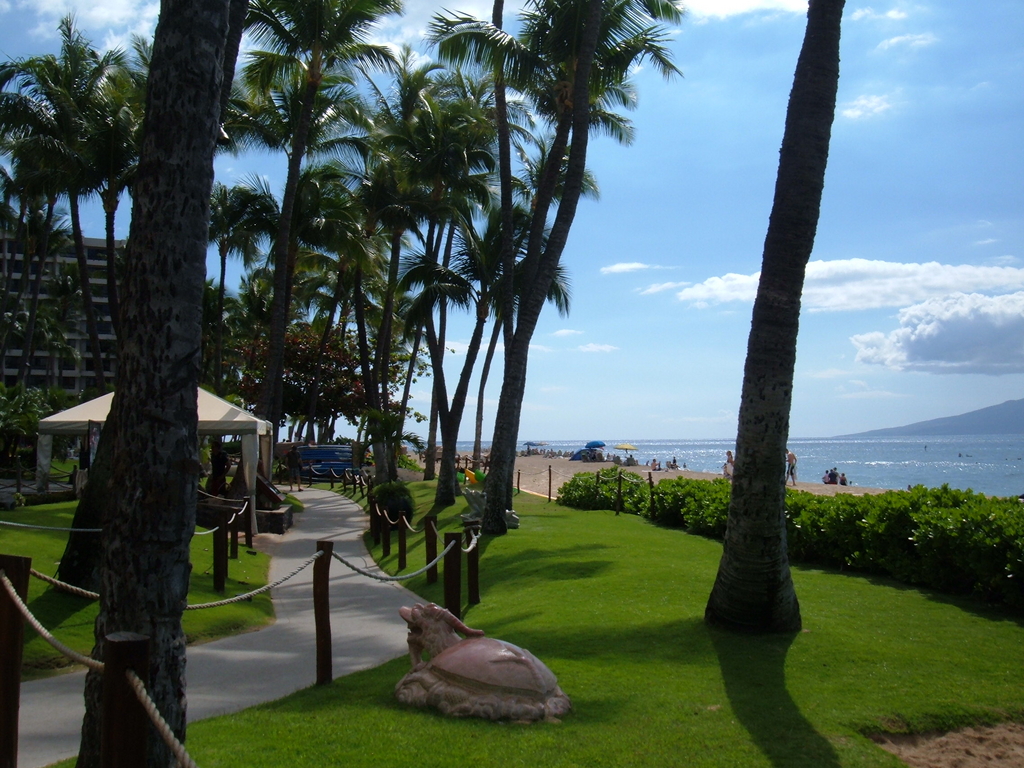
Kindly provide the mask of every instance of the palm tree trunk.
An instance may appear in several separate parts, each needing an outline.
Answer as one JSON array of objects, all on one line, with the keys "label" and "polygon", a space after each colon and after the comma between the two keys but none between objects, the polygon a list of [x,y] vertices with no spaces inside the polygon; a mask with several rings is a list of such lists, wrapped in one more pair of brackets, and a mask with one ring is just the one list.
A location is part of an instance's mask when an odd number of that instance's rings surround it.
[{"label": "palm tree trunk", "polygon": [[486,311],[478,307],[478,316],[466,354],[466,358],[450,406],[446,404],[439,411],[442,440],[442,449],[441,464],[435,496],[435,506],[448,506],[454,503],[457,490],[455,459],[456,453],[456,445],[473,369],[479,350],[487,317]]},{"label": "palm tree trunk", "polygon": [[116,192],[108,192],[104,198],[107,274],[106,283],[109,312],[114,335],[119,337],[119,326],[120,315],[116,268],[115,237],[115,219],[118,202]]},{"label": "palm tree trunk", "polygon": [[217,315],[215,333],[215,368],[214,372],[215,388],[217,395],[223,397],[225,391],[223,377],[223,339],[224,317],[224,305],[226,290],[226,267],[228,251],[228,242],[220,242],[219,247],[220,270],[218,288]]},{"label": "palm tree trunk", "polygon": [[[189,543],[194,531],[199,468],[197,393],[214,144],[219,124],[219,88],[228,10],[228,0],[164,0],[156,30],[148,81],[147,116],[135,186],[124,295],[116,394],[111,409],[111,474],[101,542],[103,563],[94,657],[103,658],[107,633],[131,631],[150,637],[150,668],[143,678],[158,710],[179,739],[185,741],[185,637],[180,623],[190,581]],[[102,674],[88,673],[79,768],[98,766]],[[171,767],[176,762],[161,738],[150,738],[146,765]]]},{"label": "palm tree trunk", "polygon": [[307,409],[306,428],[306,443],[312,442],[316,439],[314,433],[321,378],[322,380],[323,361],[328,342],[334,325],[334,320],[344,287],[342,279],[342,268],[337,276],[335,289],[332,295],[327,321],[319,343],[316,363],[313,376],[309,386],[309,404]]},{"label": "palm tree trunk", "polygon": [[96,386],[100,394],[106,393],[106,385],[101,348],[91,289],[90,274],[81,226],[79,210],[79,195],[72,191],[69,195],[69,205],[75,251],[78,265],[83,307],[90,349],[94,363]]},{"label": "palm tree trunk", "polygon": [[811,0],[805,37],[797,65],[789,103],[772,210],[764,247],[761,276],[753,311],[740,406],[735,469],[725,542],[717,577],[706,608],[706,622],[736,630],[758,632],[796,632],[801,628],[800,609],[790,575],[786,540],[785,503],[785,461],[802,289],[818,221],[838,85],[840,29],[844,0]]},{"label": "palm tree trunk", "polygon": [[482,370],[478,393],[478,398],[476,412],[475,435],[473,456],[475,466],[479,466],[482,456],[482,442],[484,399],[486,385],[497,342],[503,326],[499,318],[495,323]]},{"label": "palm tree trunk", "polygon": [[[590,119],[589,96],[590,74],[599,33],[603,7],[602,0],[588,0],[587,16],[582,33],[573,89],[572,136],[562,195],[547,244],[532,268],[534,278],[524,280],[516,330],[511,345],[506,347],[504,377],[495,423],[485,514],[482,523],[482,532],[502,536],[507,530],[504,511],[512,508],[513,474],[522,400],[524,395],[530,342],[568,236],[582,189],[585,171]],[[547,209],[538,207],[533,216],[546,217]],[[538,247],[531,242],[526,259]]]},{"label": "palm tree trunk", "polygon": [[[46,215],[38,243],[38,269],[33,283],[26,325],[18,380],[27,386],[35,344],[35,331],[39,300],[49,247],[49,239],[56,199],[51,198],[48,202]],[[23,273],[23,283],[28,280],[29,273],[27,269]]]},{"label": "palm tree trunk", "polygon": [[281,415],[277,407],[280,380],[283,372],[283,358],[291,294],[287,290],[290,282],[289,267],[289,255],[292,221],[300,176],[311,122],[315,96],[319,86],[319,81],[311,78],[306,82],[300,116],[296,128],[289,157],[286,181],[274,245],[274,291],[268,340],[266,371],[258,407],[259,413],[275,425],[275,434]]}]

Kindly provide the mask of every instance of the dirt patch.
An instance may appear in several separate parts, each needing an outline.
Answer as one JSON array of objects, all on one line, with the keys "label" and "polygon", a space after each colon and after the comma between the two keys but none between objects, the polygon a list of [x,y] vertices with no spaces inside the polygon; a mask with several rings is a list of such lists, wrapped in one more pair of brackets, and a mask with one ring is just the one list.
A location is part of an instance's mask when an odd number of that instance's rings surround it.
[{"label": "dirt patch", "polygon": [[883,748],[897,756],[912,768],[990,768],[994,766],[1009,768],[1024,768],[1024,724],[1008,723],[995,726],[972,727],[946,733],[900,734],[873,734],[870,738]]}]

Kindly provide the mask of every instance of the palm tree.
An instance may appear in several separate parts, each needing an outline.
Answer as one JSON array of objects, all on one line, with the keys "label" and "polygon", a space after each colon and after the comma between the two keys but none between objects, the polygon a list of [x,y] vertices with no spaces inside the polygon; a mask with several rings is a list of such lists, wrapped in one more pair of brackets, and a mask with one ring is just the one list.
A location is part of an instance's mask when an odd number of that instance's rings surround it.
[{"label": "palm tree", "polygon": [[213,359],[213,378],[215,390],[220,397],[224,395],[223,362],[223,340],[226,267],[228,256],[239,256],[247,266],[253,263],[260,243],[269,241],[278,212],[276,201],[264,182],[256,178],[229,188],[219,183],[214,184],[211,202],[210,242],[216,246],[220,262],[220,269],[217,290],[217,302]]},{"label": "palm tree", "polygon": [[60,179],[60,191],[68,197],[73,237],[81,281],[83,306],[93,359],[97,386],[102,393],[106,386],[96,316],[93,304],[89,270],[81,228],[79,206],[81,199],[98,189],[102,181],[92,162],[90,126],[97,109],[97,100],[111,75],[124,64],[123,54],[116,50],[100,55],[75,28],[73,18],[67,15],[60,23],[62,45],[59,57],[44,56],[11,63],[0,71],[0,85],[13,84],[15,89],[6,93],[0,108],[0,129],[12,135],[21,156],[38,168],[41,174],[57,174]]},{"label": "palm tree", "polygon": [[[521,33],[515,38],[495,25],[467,17],[435,18],[431,29],[442,57],[453,62],[475,61],[500,74],[500,81],[529,97],[537,110],[554,127],[549,156],[540,178],[522,266],[522,287],[517,312],[513,313],[513,286],[507,285],[503,298],[506,348],[503,382],[492,443],[491,467],[483,531],[493,534],[505,533],[504,511],[511,507],[513,469],[521,405],[525,389],[529,344],[565,246],[584,184],[588,138],[604,102],[622,103],[631,68],[645,60],[667,76],[677,73],[665,44],[668,38],[657,23],[677,23],[683,12],[675,0],[533,0],[521,14]],[[512,274],[514,253],[509,226],[512,194],[502,189],[502,202],[504,218],[503,271]],[[557,188],[562,188],[549,236],[545,235]],[[511,185],[511,177],[502,173],[502,186]],[[495,7],[494,20],[500,20],[500,7]],[[498,141],[509,142],[503,134]]]},{"label": "palm tree", "polygon": [[92,134],[89,144],[90,162],[99,177],[99,194],[105,216],[108,309],[115,336],[119,333],[120,325],[118,293],[117,289],[118,269],[115,250],[115,220],[122,193],[130,186],[136,169],[138,154],[138,141],[142,123],[145,92],[145,73],[139,65],[134,68],[126,66],[114,70],[97,94],[87,130]]},{"label": "palm tree", "polygon": [[805,37],[797,65],[788,107],[773,205],[764,247],[761,275],[752,318],[740,406],[736,460],[725,542],[717,577],[706,608],[706,622],[742,631],[797,632],[801,626],[800,610],[789,570],[785,522],[785,461],[801,298],[806,265],[812,250],[818,220],[838,85],[841,18],[845,0],[811,0]]},{"label": "palm tree", "polygon": [[[102,584],[94,656],[104,658],[106,637],[110,632],[135,632],[151,638],[147,688],[161,715],[181,742],[185,737],[185,637],[180,624],[189,582],[189,542],[195,526],[198,457],[196,396],[198,381],[202,291],[204,286],[215,142],[220,129],[220,84],[228,22],[228,0],[171,0],[162,3],[149,71],[145,128],[133,193],[133,210],[123,294],[117,387],[101,445],[108,445],[111,484],[101,488],[106,495],[102,557]],[[86,709],[78,767],[89,768],[98,765],[102,675],[91,671],[86,682]],[[170,765],[173,759],[162,739],[148,740],[147,765]]]},{"label": "palm tree", "polygon": [[255,0],[250,7],[247,24],[255,45],[268,49],[254,51],[246,74],[266,87],[288,73],[301,72],[303,83],[301,106],[292,134],[288,155],[288,168],[278,227],[274,240],[274,296],[268,350],[267,370],[258,411],[276,424],[280,408],[280,382],[290,299],[287,289],[289,281],[287,255],[300,170],[306,153],[315,99],[325,76],[346,71],[356,62],[388,67],[391,61],[390,52],[384,47],[365,42],[376,23],[384,16],[402,11],[402,0]]}]

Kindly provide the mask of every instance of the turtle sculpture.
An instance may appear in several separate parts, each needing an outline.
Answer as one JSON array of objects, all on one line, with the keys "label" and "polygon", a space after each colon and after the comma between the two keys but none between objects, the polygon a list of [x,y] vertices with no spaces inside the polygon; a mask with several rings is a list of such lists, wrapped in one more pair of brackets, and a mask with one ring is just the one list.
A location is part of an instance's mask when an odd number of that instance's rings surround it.
[{"label": "turtle sculpture", "polygon": [[[447,610],[435,604],[417,605],[398,609],[410,629],[407,640],[413,669],[396,685],[395,695],[400,702],[420,707],[433,706],[448,716],[529,722],[543,720],[554,722],[571,710],[571,701],[558,685],[555,675],[533,654],[510,643],[484,636],[484,631],[469,628]],[[422,659],[425,651],[430,660]]]}]

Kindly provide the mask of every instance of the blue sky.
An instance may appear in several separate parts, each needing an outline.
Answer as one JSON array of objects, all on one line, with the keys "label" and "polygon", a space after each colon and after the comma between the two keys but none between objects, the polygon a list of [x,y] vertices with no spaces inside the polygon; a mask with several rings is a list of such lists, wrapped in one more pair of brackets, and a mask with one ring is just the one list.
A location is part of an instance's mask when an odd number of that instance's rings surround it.
[{"label": "blue sky", "polygon": [[[1024,396],[1024,25],[1019,0],[990,0],[969,7],[948,0],[848,2],[843,25],[841,80],[820,224],[804,292],[791,427],[793,437],[838,435],[946,416]],[[546,309],[535,334],[520,439],[584,439],[729,438],[735,430],[750,313],[772,197],[786,105],[805,24],[806,3],[790,0],[696,0],[674,36],[673,52],[684,77],[667,82],[648,70],[637,73],[636,142],[625,148],[603,138],[592,143],[589,163],[601,186],[601,200],[582,202],[564,257],[572,278],[573,304],[568,319]],[[0,0],[0,53],[14,57],[56,50],[56,19],[70,7],[97,46],[122,44],[130,32],[151,33],[158,5],[128,1],[94,3]],[[425,22],[441,4],[407,0],[408,14],[380,29],[381,40],[418,44]],[[218,178],[228,184],[257,169],[279,185],[284,169],[265,157],[217,159]],[[443,5],[488,17],[489,2],[451,0]],[[427,382],[419,382],[414,403],[424,413],[429,406]],[[493,414],[499,380],[493,375],[484,413]],[[469,332],[454,329],[455,364]],[[101,233],[102,219],[94,213],[88,232]],[[471,415],[462,437],[471,438]]]}]

